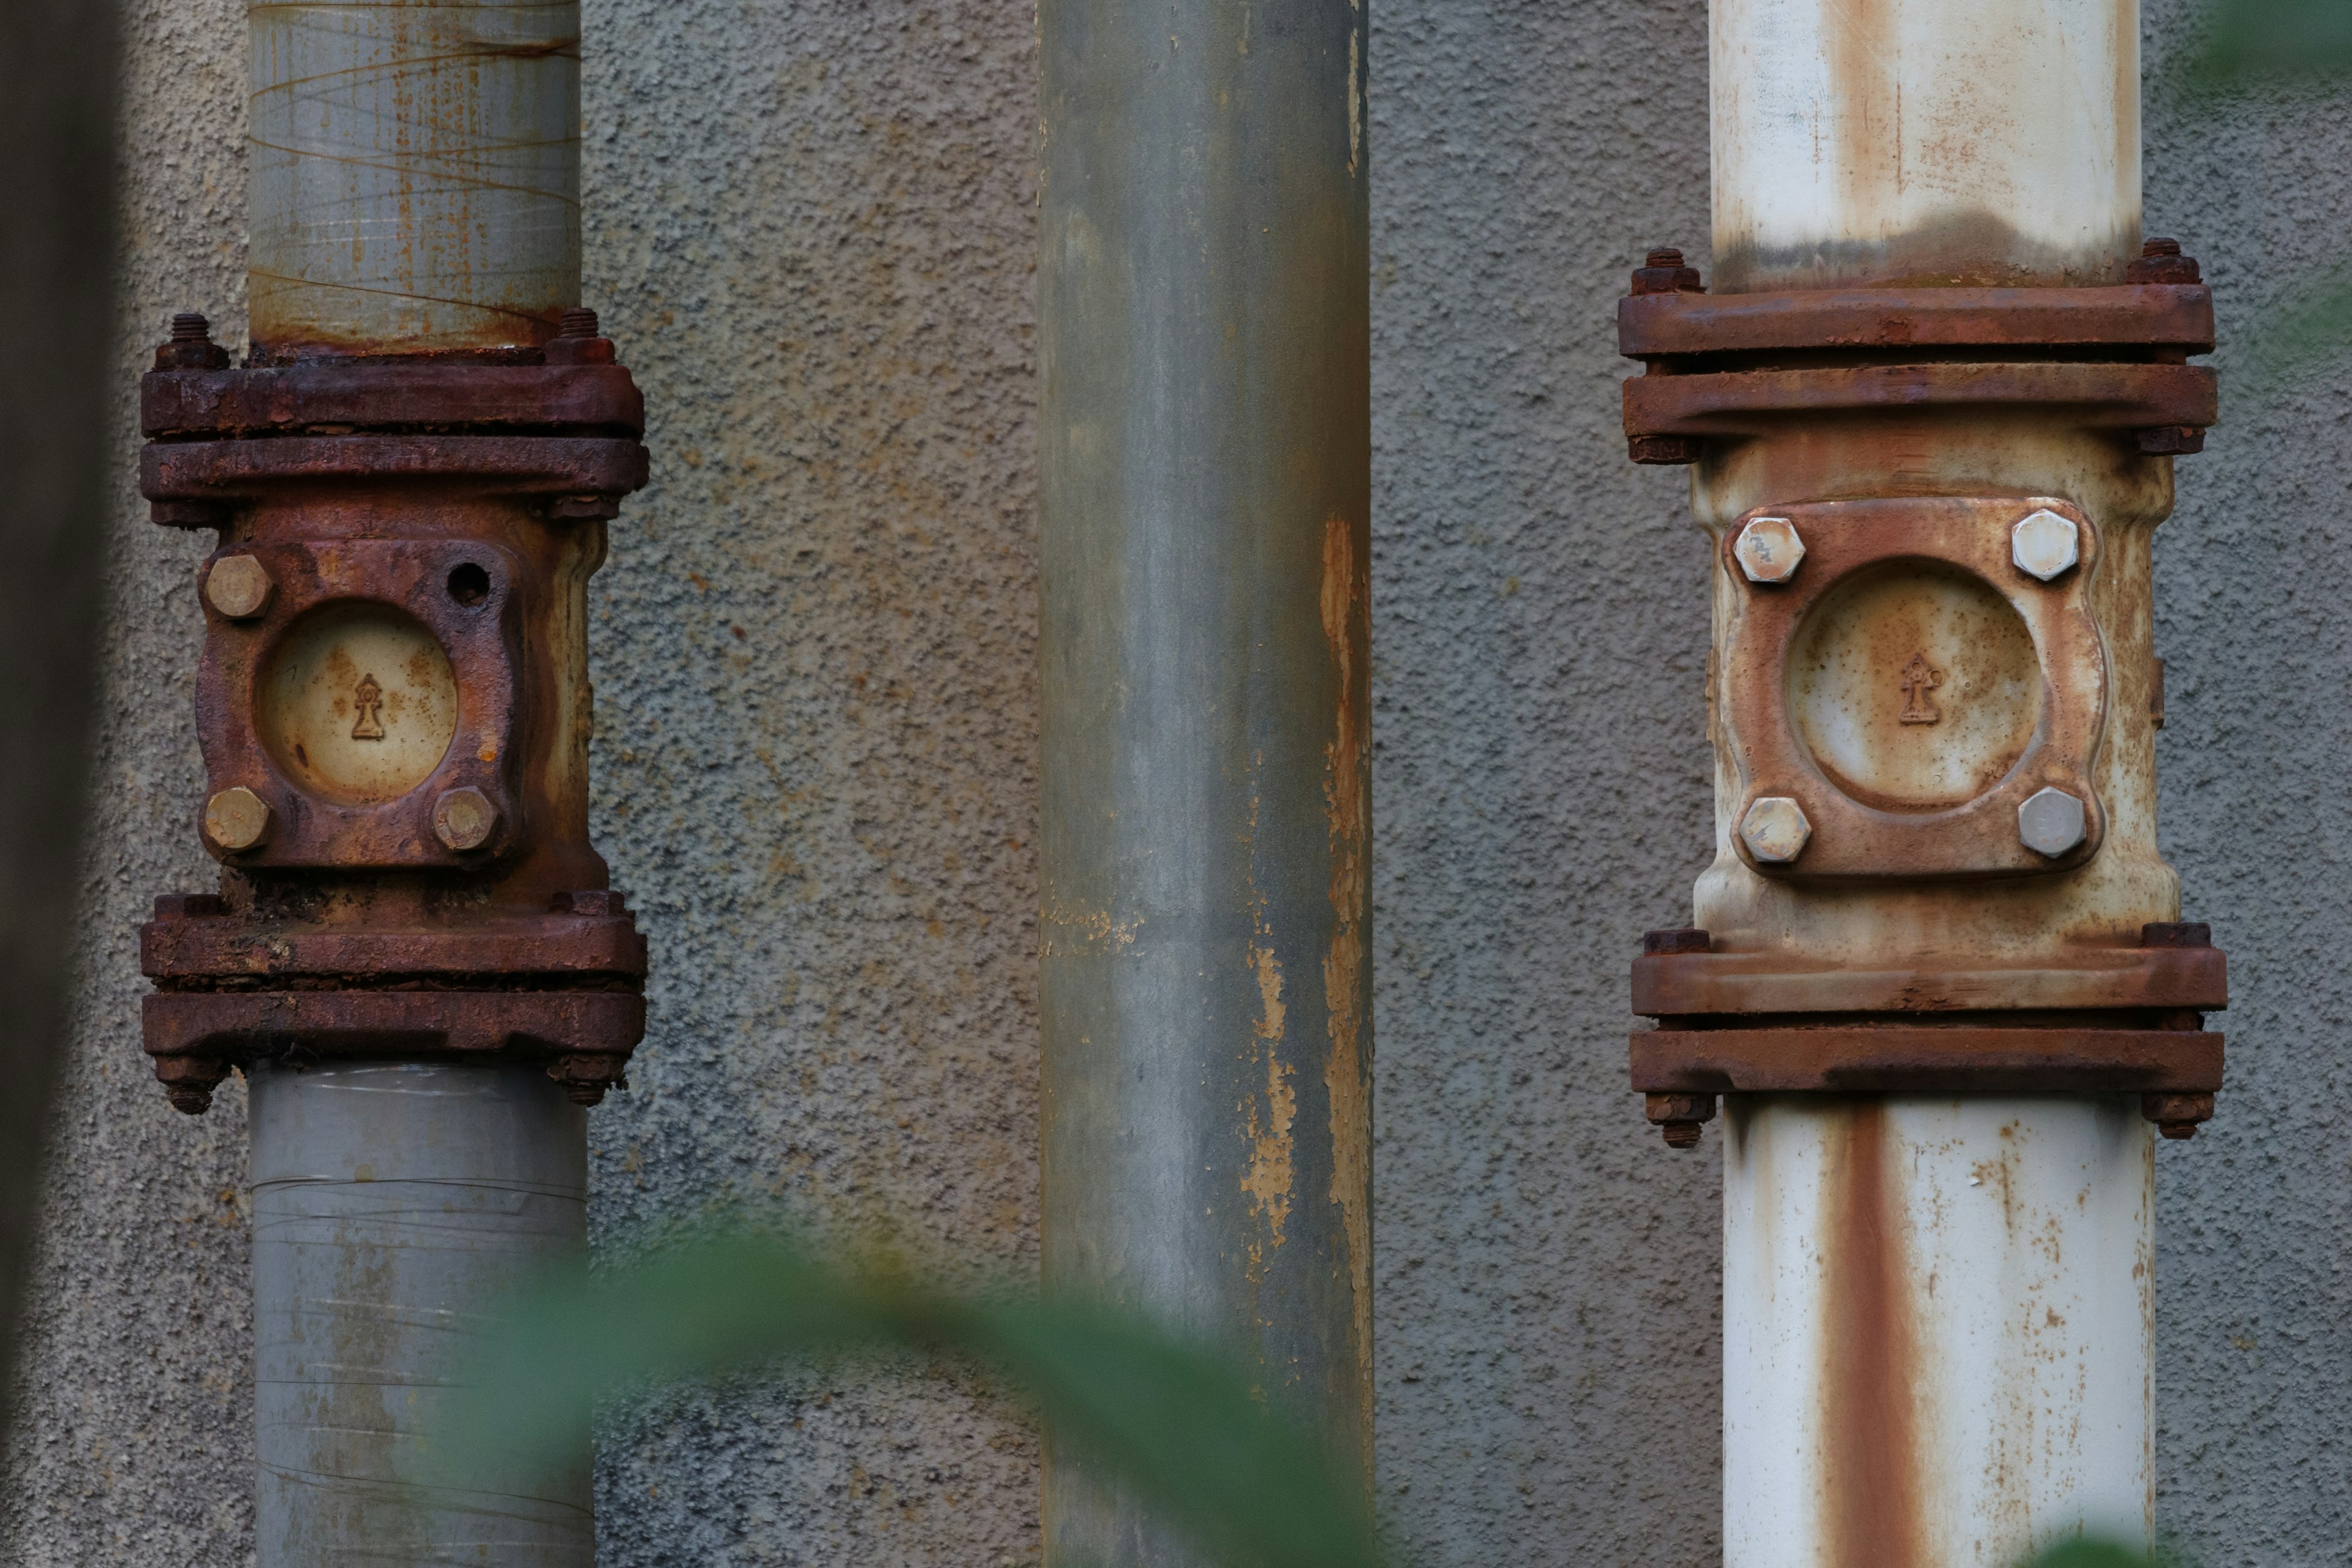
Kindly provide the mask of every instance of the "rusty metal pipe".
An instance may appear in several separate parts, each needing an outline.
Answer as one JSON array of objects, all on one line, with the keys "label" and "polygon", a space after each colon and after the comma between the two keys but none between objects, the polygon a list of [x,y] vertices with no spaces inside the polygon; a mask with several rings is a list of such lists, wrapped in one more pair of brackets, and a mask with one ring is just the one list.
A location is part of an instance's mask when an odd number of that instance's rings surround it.
[{"label": "rusty metal pipe", "polygon": [[415,0],[250,0],[250,332],[262,358],[531,347],[554,335],[561,310],[580,300],[578,5]]},{"label": "rusty metal pipe", "polygon": [[233,1068],[250,1083],[257,1370],[259,1568],[371,1560],[583,1568],[594,1558],[590,1471],[584,1460],[512,1465],[461,1491],[433,1473],[422,1441],[493,1300],[584,1239],[585,1107],[616,1086],[643,1028],[644,943],[588,837],[587,591],[620,497],[646,481],[642,399],[579,297],[577,5],[253,0],[252,353],[236,368],[196,313],[180,317],[142,388],[142,487],[163,525],[217,530],[220,545],[195,573],[206,629],[195,716],[209,782],[193,825],[222,868],[217,892],[163,896],[142,936],[145,1047],[175,1107],[199,1114]]},{"label": "rusty metal pipe", "polygon": [[1982,5],[1722,0],[1711,8],[1715,289],[1675,252],[1653,252],[1621,311],[1622,347],[1646,365],[1624,395],[1633,457],[1693,465],[1692,510],[1714,547],[1710,714],[1717,759],[1717,857],[1695,889],[1693,926],[1653,933],[1637,965],[1633,1080],[1672,1145],[1690,1147],[1724,1096],[1726,1568],[1995,1568],[2082,1531],[2147,1542],[2153,1516],[2153,1126],[2183,1138],[2212,1110],[2222,1046],[2202,1017],[2226,1002],[2224,965],[2201,926],[2180,923],[2179,879],[2156,848],[2154,734],[2163,712],[2152,613],[2154,531],[2172,508],[2172,454],[2197,451],[2214,414],[2210,296],[2179,247],[2140,237],[2137,6],[2131,0],[2000,0]]},{"label": "rusty metal pipe", "polygon": [[[1050,1288],[1090,1289],[1247,1350],[1272,1400],[1369,1465],[1370,1354],[1368,630],[1368,224],[1360,0],[1248,7],[1192,0],[1152,10],[1113,0],[1045,0],[1039,12],[1044,101],[1040,287],[1043,790],[1044,1263]],[[1194,1561],[1075,1455],[1052,1451],[1045,1487],[1046,1561],[1162,1564]]]}]

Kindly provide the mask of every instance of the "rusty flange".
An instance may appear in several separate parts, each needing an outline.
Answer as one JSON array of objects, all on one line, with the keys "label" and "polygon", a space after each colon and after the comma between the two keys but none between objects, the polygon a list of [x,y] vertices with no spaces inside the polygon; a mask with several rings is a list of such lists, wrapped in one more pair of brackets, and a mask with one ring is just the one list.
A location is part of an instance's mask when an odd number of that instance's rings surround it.
[{"label": "rusty flange", "polygon": [[1789,972],[1768,954],[1713,953],[1706,932],[1685,927],[1648,933],[1635,969],[1635,1010],[1659,1024],[1631,1037],[1631,1084],[1675,1147],[1689,1147],[1722,1093],[2138,1094],[2144,1114],[2169,1138],[2187,1138],[2210,1116],[2223,1077],[2223,1036],[2203,1029],[2203,1012],[2227,1006],[2225,963],[2202,923],[2148,924],[2138,947],[2086,951],[2079,966],[1919,968],[1870,973]]},{"label": "rusty flange", "polygon": [[1645,374],[1622,383],[1624,427],[1633,460],[1660,465],[1697,462],[1707,440],[1761,436],[1794,418],[1950,406],[2051,408],[2076,427],[2117,431],[2148,456],[2197,452],[2218,411],[2215,373],[2184,361],[2214,346],[2211,296],[2175,242],[2154,239],[2128,284],[2114,287],[2006,289],[1973,287],[1813,290],[1715,297],[1701,292],[1694,271],[1669,287],[1655,263],[1637,270],[1619,310],[1621,353],[1644,362]]},{"label": "rusty flange", "polygon": [[645,944],[587,837],[583,581],[604,557],[603,521],[646,478],[642,401],[591,312],[572,310],[538,363],[450,355],[231,367],[197,317],[182,317],[142,387],[142,486],[160,524],[219,528],[222,545],[197,572],[208,632],[197,687],[197,724],[210,783],[199,832],[223,868],[222,893],[163,897],[142,935],[146,1049],[178,1109],[200,1112],[231,1068],[276,1057],[397,1055],[538,1061],[583,1105],[618,1086],[644,1027]]}]

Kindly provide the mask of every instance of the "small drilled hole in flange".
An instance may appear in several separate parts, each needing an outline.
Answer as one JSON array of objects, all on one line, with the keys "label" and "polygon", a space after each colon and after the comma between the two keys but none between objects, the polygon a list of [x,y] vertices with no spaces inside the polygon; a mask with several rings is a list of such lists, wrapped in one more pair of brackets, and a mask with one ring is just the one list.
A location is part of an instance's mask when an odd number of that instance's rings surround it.
[{"label": "small drilled hole in flange", "polygon": [[461,605],[471,606],[479,605],[487,598],[490,586],[488,574],[481,565],[470,562],[462,563],[452,570],[447,580],[447,587],[451,597]]}]

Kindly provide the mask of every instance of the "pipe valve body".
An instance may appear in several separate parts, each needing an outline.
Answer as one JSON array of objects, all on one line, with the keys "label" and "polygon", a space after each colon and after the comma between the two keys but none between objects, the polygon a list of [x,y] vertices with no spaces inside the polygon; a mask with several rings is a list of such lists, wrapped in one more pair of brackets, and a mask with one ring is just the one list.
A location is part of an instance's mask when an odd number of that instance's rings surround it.
[{"label": "pipe valve body", "polygon": [[220,547],[197,571],[206,630],[196,713],[208,784],[197,827],[223,871],[218,893],[163,898],[142,932],[146,1047],[177,1106],[200,1112],[230,1067],[287,1055],[539,1061],[583,1104],[617,1084],[643,1027],[644,942],[587,837],[586,582],[604,558],[605,521],[646,476],[641,397],[587,311],[571,311],[566,332],[536,350],[370,360],[331,358],[233,369],[199,326],[165,345],[142,386],[143,487],[159,523],[217,529]]}]

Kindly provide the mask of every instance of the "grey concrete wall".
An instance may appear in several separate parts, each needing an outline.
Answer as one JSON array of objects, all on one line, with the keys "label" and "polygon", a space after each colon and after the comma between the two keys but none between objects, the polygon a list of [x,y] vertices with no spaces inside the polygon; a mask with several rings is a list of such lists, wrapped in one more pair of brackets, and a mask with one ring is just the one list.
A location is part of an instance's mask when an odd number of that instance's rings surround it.
[{"label": "grey concrete wall", "polygon": [[[587,289],[649,395],[656,482],[626,510],[596,595],[598,837],[654,934],[656,1020],[634,1086],[593,1116],[598,1241],[745,1200],[1019,1270],[1034,1262],[1032,39],[1027,8],[983,3],[589,0]],[[1374,0],[1373,67],[1379,1373],[1382,1495],[1424,1564],[1696,1565],[1715,1557],[1717,1192],[1713,1153],[1669,1155],[1622,1092],[1623,966],[1642,929],[1681,920],[1706,846],[1705,556],[1674,472],[1629,468],[1616,435],[1611,304],[1646,245],[1706,251],[1704,11],[1698,1]],[[2336,955],[2352,944],[2352,814],[2341,787],[2352,638],[2333,566],[2352,552],[2340,461],[2352,369],[2262,392],[2232,352],[2223,427],[2181,473],[2181,510],[2158,538],[2167,847],[2234,962],[2232,1089],[2207,1136],[2160,1154],[2161,1517],[2212,1568],[2337,1563],[2352,1523],[2342,1412],[2352,1405],[2352,1174],[2335,1133],[2349,1098],[2331,1069],[2352,1005]],[[0,1496],[0,1559],[34,1564],[239,1564],[248,1560],[249,1348],[241,1089],[200,1121],[171,1113],[137,1056],[134,925],[153,891],[203,886],[190,689],[200,624],[189,570],[205,543],[150,528],[130,486],[133,377],[173,309],[212,308],[229,339],[242,332],[242,8],[226,0],[133,0],[114,605],[80,1032],[58,1132],[30,1382]],[[599,1479],[606,1563],[1018,1564],[1034,1557],[1034,1446],[980,1388],[835,1379],[678,1394],[613,1425]],[[2180,236],[2220,287],[2224,333],[2244,342],[2267,299],[2330,262],[2346,227],[2352,112],[2305,97],[2215,110],[2150,93],[2149,226]],[[2152,73],[2183,36],[2187,0],[2150,14]]]}]

